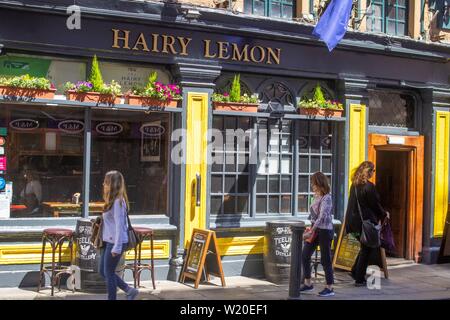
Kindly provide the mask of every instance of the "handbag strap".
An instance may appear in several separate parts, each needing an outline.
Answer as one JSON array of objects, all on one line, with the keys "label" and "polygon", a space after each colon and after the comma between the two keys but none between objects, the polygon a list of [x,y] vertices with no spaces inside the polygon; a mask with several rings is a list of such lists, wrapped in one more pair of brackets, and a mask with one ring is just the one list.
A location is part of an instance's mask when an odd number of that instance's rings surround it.
[{"label": "handbag strap", "polygon": [[128,208],[126,205],[126,204],[125,202],[126,214],[128,225],[128,230],[133,230],[129,216],[128,211],[129,213]]}]

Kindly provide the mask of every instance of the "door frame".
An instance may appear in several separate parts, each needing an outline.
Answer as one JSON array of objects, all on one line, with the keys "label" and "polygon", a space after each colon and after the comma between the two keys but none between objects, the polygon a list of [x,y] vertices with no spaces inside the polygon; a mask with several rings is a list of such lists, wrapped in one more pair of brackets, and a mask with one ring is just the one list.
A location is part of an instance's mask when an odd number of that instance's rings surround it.
[{"label": "door frame", "polygon": [[[423,219],[423,187],[424,157],[424,136],[407,136],[370,133],[368,139],[368,159],[376,165],[376,151],[408,151],[409,173],[410,178],[408,192],[407,224],[406,233],[406,242],[405,259],[414,259],[415,262],[420,262],[422,247]],[[404,144],[389,144],[389,137],[394,137],[399,140],[403,140]],[[376,175],[370,180],[376,184]]]}]

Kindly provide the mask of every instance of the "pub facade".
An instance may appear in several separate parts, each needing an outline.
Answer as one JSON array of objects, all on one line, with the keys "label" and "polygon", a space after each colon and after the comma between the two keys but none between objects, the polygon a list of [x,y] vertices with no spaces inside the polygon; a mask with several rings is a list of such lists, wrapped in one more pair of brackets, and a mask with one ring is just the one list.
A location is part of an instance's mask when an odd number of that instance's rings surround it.
[{"label": "pub facade", "polygon": [[[92,217],[102,212],[102,183],[105,172],[115,169],[124,173],[131,207],[130,213],[132,224],[154,228],[156,238],[154,250],[157,278],[176,281],[182,264],[185,248],[194,228],[216,230],[225,275],[263,275],[264,231],[267,220],[307,220],[312,194],[308,177],[321,170],[330,180],[334,202],[334,215],[337,227],[343,221],[352,171],[364,160],[373,160],[377,168],[375,180],[384,204],[391,213],[398,257],[425,263],[436,263],[444,228],[449,199],[450,83],[450,47],[444,44],[430,44],[406,38],[350,31],[331,54],[322,43],[311,36],[313,26],[301,23],[268,19],[175,3],[123,1],[118,5],[77,1],[81,8],[79,27],[69,27],[68,19],[74,14],[66,9],[72,4],[54,6],[51,1],[25,1],[14,3],[0,1],[0,76],[29,74],[49,78],[57,90],[54,98],[18,99],[3,94],[0,99],[0,131],[2,138],[2,177],[5,181],[5,199],[0,199],[0,286],[34,285],[39,267],[42,229],[54,226],[74,229],[78,219]],[[65,99],[63,83],[87,79],[94,54],[98,59],[104,82],[117,81],[124,92],[146,82],[150,74],[156,71],[160,82],[178,84],[182,89],[182,98],[176,108],[141,107],[121,102],[109,105]],[[240,77],[241,91],[249,95],[257,94],[259,102],[257,112],[213,108],[212,94],[229,92],[236,74]],[[343,104],[343,113],[341,117],[301,114],[297,108],[303,97],[311,97],[318,85],[326,98]],[[225,138],[228,130],[250,132],[242,144]],[[28,211],[25,195],[32,192],[40,205]],[[224,135],[212,145],[208,132],[212,129]],[[266,146],[253,160],[251,153],[253,144]],[[144,244],[144,258],[150,257],[150,248]],[[177,154],[183,161],[173,161]]]}]

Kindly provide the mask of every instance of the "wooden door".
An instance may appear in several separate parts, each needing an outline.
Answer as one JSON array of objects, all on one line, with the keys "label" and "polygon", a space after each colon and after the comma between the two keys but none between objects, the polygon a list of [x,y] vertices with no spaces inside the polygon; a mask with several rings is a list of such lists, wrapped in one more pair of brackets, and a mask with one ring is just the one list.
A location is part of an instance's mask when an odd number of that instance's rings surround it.
[{"label": "wooden door", "polygon": [[380,195],[382,205],[386,210],[390,212],[391,218],[391,223],[396,249],[392,252],[387,252],[391,256],[405,258],[405,249],[407,240],[406,238],[407,234],[406,230],[407,224],[408,200],[408,151],[377,151],[376,176],[376,187]]},{"label": "wooden door", "polygon": [[[406,152],[407,156],[407,165],[396,164],[398,168],[406,169],[407,182],[406,186],[407,190],[407,196],[406,215],[405,229],[403,231],[397,230],[400,238],[400,232],[404,232],[404,238],[406,243],[401,247],[404,247],[404,257],[407,259],[413,259],[419,263],[422,249],[423,217],[423,181],[424,159],[424,136],[396,136],[396,144],[390,144],[390,135],[378,134],[369,134],[368,155],[368,159],[377,165],[378,163],[378,156],[380,151],[395,152]],[[404,160],[400,160],[393,156],[390,160],[384,160],[390,162],[397,160],[404,163]],[[377,174],[371,180],[376,184]],[[403,219],[400,212],[397,216],[399,220]],[[404,176],[406,172],[398,173]],[[398,190],[402,190],[402,187],[397,187]],[[395,178],[400,180],[401,178]]]}]

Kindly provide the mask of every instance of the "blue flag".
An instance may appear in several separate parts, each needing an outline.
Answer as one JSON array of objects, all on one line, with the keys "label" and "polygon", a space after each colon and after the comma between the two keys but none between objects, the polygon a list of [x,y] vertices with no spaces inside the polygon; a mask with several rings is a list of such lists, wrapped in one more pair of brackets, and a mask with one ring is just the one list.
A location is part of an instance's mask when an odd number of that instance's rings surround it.
[{"label": "blue flag", "polygon": [[352,5],[353,0],[332,0],[318,22],[316,26],[313,31],[313,35],[317,37],[325,42],[330,52],[331,52],[344,36],[346,32],[348,23],[350,17]]}]

